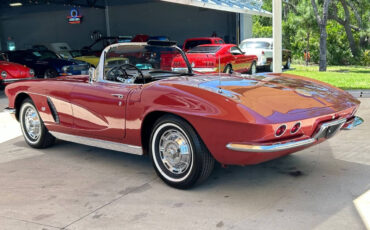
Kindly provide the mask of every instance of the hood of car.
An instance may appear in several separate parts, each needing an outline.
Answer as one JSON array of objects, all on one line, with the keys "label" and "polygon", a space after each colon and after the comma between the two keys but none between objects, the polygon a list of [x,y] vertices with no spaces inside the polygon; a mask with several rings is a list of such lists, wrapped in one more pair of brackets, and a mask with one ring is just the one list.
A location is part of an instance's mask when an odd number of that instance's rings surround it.
[{"label": "hood of car", "polygon": [[301,119],[328,114],[350,108],[359,104],[359,101],[344,91],[321,82],[297,76],[282,74],[278,75],[274,74],[258,75],[227,76],[223,75],[220,76],[216,75],[201,75],[194,77],[187,78],[187,81],[181,81],[178,83],[190,85],[221,95],[236,102],[250,112],[261,116],[269,120],[278,121],[284,121],[288,114],[294,114],[294,118]]},{"label": "hood of car", "polygon": [[14,78],[17,78],[28,77],[30,69],[29,68],[19,64],[10,62],[2,61],[0,61],[0,72],[5,71],[11,76]]}]

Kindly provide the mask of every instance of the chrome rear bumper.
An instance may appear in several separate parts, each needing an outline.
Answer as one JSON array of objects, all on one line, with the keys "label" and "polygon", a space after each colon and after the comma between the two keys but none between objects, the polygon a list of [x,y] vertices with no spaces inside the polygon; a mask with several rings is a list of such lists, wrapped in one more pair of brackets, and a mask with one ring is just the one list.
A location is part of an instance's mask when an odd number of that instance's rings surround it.
[{"label": "chrome rear bumper", "polygon": [[333,136],[345,125],[344,130],[350,130],[359,125],[363,123],[363,119],[359,117],[356,117],[348,123],[346,119],[342,119],[329,122],[322,124],[318,130],[313,136],[312,138],[304,139],[305,140],[292,141],[283,143],[279,143],[268,145],[254,145],[235,143],[228,143],[225,147],[233,151],[250,152],[260,152],[265,153],[281,151],[288,150],[312,144],[322,138],[326,138],[327,139]]},{"label": "chrome rear bumper", "polygon": [[227,148],[231,150],[237,151],[248,152],[273,152],[286,150],[295,148],[307,145],[314,143],[317,139],[311,138],[299,141],[295,141],[284,143],[279,143],[271,145],[252,145],[240,144],[230,143],[226,145]]},{"label": "chrome rear bumper", "polygon": [[349,124],[345,124],[345,127],[344,125],[343,130],[351,130],[355,128],[356,126],[360,125],[365,121],[360,117],[356,116],[349,122],[347,123]]}]

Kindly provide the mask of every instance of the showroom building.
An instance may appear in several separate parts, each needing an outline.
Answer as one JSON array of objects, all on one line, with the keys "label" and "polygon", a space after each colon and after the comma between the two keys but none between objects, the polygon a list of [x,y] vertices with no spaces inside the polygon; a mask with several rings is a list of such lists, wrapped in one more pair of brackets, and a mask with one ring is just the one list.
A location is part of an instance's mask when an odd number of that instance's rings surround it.
[{"label": "showroom building", "polygon": [[[252,36],[252,15],[258,15],[271,17],[271,13],[262,10],[262,0],[208,0],[166,0],[162,1],[156,0],[88,0],[8,0],[0,2],[0,32],[1,50],[8,50],[9,46],[13,46],[17,49],[25,49],[30,48],[34,45],[45,45],[57,42],[67,42],[72,49],[79,49],[92,43],[92,33],[100,33],[104,36],[134,36],[138,34],[147,34],[153,36],[167,36],[172,40],[176,40],[180,46],[186,38],[197,37],[206,37],[217,35],[229,43],[237,43],[241,40]],[[69,19],[76,16],[79,21],[75,23]]]}]

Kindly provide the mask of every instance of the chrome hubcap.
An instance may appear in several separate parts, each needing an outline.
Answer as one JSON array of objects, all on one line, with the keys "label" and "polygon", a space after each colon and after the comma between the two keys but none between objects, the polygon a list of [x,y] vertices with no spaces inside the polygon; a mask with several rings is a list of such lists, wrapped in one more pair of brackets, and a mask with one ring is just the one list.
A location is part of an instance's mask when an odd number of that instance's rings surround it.
[{"label": "chrome hubcap", "polygon": [[159,144],[159,151],[161,160],[165,167],[172,173],[176,174],[180,174],[186,171],[190,165],[191,159],[191,149],[190,144],[186,137],[179,131],[175,129],[169,129],[163,133],[160,139]]},{"label": "chrome hubcap", "polygon": [[34,108],[29,107],[26,111],[24,117],[25,129],[29,137],[35,140],[37,140],[39,137],[41,133],[41,125],[40,120],[36,111]]},{"label": "chrome hubcap", "polygon": [[254,63],[252,66],[252,74],[255,74],[256,72],[256,65]]}]

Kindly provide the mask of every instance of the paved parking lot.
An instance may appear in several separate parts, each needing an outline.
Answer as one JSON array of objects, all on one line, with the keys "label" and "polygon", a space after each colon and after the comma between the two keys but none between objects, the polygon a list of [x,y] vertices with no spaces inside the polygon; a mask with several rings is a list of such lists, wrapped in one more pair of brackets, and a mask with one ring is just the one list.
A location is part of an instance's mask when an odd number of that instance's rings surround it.
[{"label": "paved parking lot", "polygon": [[[5,113],[0,113],[0,229],[169,229],[334,229],[370,229],[370,98],[363,98],[359,114],[369,122],[350,132],[342,132],[334,138],[317,146],[277,160],[255,166],[243,167],[232,166],[224,169],[218,165],[211,177],[202,185],[187,191],[176,190],[165,185],[155,174],[149,158],[131,155],[60,141],[53,147],[43,150],[30,149],[21,137],[18,124]],[[4,108],[8,102],[0,91],[0,108]]]}]

